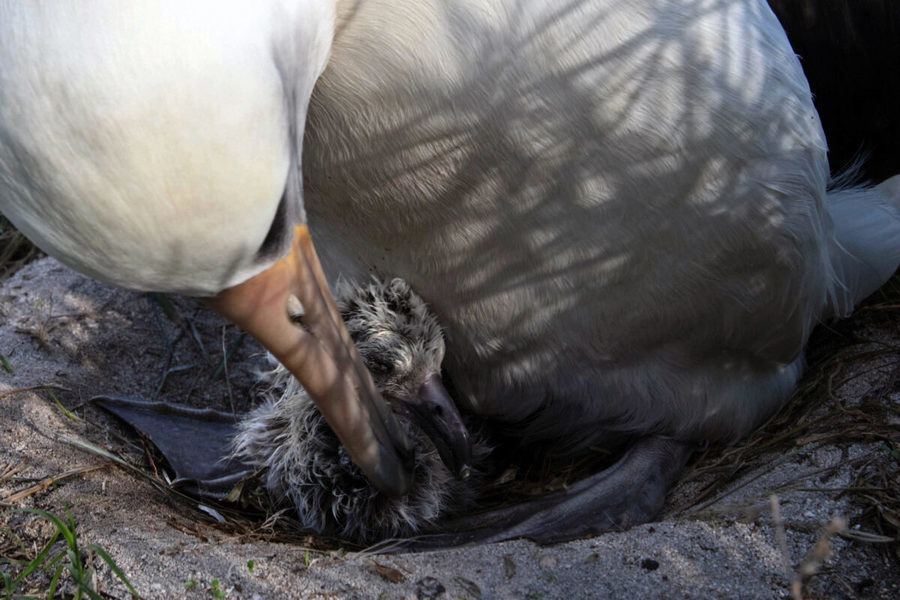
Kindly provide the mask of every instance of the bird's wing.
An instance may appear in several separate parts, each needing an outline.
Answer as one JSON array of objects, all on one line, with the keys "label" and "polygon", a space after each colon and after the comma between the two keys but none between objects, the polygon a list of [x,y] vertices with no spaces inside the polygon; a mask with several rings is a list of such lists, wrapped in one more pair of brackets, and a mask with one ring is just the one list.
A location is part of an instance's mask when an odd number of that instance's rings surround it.
[{"label": "bird's wing", "polygon": [[238,483],[254,472],[251,468],[232,456],[231,441],[237,430],[236,415],[211,409],[198,409],[166,402],[153,402],[122,396],[100,396],[93,399],[96,404],[115,415],[149,438],[165,457],[175,474],[172,484],[191,494],[217,499],[226,499]]}]

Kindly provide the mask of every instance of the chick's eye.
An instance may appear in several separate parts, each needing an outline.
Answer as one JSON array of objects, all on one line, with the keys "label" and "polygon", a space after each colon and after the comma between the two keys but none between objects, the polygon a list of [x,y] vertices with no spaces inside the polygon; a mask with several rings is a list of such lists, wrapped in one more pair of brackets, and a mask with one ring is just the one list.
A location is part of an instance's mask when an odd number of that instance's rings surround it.
[{"label": "chick's eye", "polygon": [[367,366],[374,375],[380,377],[388,377],[393,374],[395,368],[393,362],[388,358],[380,355],[378,356],[370,357],[367,362]]}]

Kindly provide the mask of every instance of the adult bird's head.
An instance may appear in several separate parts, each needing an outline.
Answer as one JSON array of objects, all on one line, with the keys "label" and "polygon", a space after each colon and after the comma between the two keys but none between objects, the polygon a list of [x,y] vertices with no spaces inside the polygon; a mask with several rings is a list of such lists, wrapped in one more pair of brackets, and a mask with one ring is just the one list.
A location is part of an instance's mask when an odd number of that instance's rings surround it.
[{"label": "adult bird's head", "polygon": [[[300,380],[359,466],[379,489],[398,494],[408,488],[407,442],[360,361],[336,309],[306,227],[303,207],[300,156],[306,111],[312,89],[327,60],[335,24],[334,5],[306,0],[290,3],[138,2],[121,5],[90,1],[70,6],[0,1],[0,210],[41,248],[72,267],[104,281],[134,289],[184,293],[211,298],[211,306],[255,336]],[[288,314],[302,311],[302,326],[294,325]]]},{"label": "adult bird's head", "polygon": [[405,436],[398,428],[391,412],[378,393],[351,340],[333,299],[306,226],[295,226],[290,253],[250,280],[222,291],[209,301],[212,307],[253,335],[293,374],[315,402],[355,462],[378,488],[387,493],[400,494],[407,490],[411,451]]}]

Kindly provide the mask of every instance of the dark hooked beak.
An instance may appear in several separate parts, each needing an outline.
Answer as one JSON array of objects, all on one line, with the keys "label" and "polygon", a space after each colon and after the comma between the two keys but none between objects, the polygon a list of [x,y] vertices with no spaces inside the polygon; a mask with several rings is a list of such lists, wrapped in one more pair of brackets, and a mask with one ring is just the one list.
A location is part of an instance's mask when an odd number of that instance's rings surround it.
[{"label": "dark hooked beak", "polygon": [[[410,445],[389,407],[378,393],[347,332],[330,292],[306,226],[296,226],[292,252],[256,277],[220,293],[209,301],[216,310],[256,337],[302,384],[355,462],[375,486],[385,493],[397,495],[407,492],[410,484]],[[291,321],[298,311],[302,312],[301,327]]]},{"label": "dark hooked beak", "polygon": [[463,480],[470,475],[471,453],[471,439],[467,429],[454,402],[446,390],[438,374],[430,374],[420,388],[416,396],[411,398],[398,398],[402,408],[429,438],[437,449],[442,460],[448,469],[456,476]]}]

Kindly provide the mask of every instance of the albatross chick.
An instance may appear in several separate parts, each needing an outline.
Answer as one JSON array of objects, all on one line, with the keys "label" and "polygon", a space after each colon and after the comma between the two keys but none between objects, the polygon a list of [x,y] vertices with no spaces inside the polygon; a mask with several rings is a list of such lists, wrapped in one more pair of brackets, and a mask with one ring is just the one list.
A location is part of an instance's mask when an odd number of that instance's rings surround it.
[{"label": "albatross chick", "polygon": [[263,482],[274,501],[291,503],[304,527],[361,542],[412,535],[435,524],[437,520],[472,504],[481,477],[477,466],[491,452],[481,435],[473,436],[473,468],[457,478],[445,465],[436,446],[426,432],[429,419],[448,418],[447,407],[438,403],[422,408],[420,397],[444,393],[438,378],[444,351],[443,331],[423,300],[400,278],[387,283],[376,280],[363,287],[341,281],[336,292],[338,306],[351,335],[379,390],[391,405],[414,445],[414,470],[409,493],[395,497],[381,493],[365,478],[298,381],[281,365],[273,372],[273,397],[246,415],[239,423],[233,446],[236,458],[248,466],[264,471]]}]

